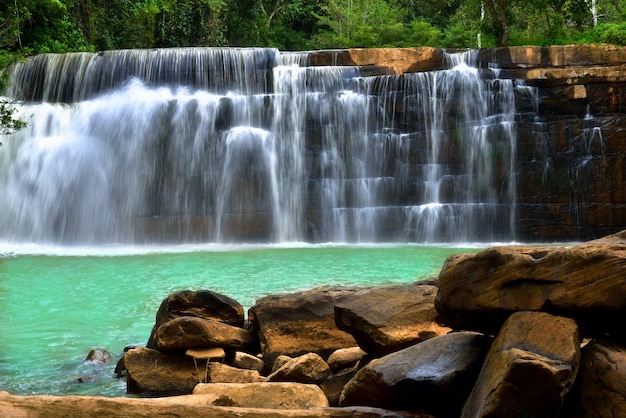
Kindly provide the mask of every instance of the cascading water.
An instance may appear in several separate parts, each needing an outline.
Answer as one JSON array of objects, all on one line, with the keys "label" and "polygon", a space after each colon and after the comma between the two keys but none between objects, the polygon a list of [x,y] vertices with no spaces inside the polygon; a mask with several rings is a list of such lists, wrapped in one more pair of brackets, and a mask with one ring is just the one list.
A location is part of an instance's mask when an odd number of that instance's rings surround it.
[{"label": "cascading water", "polygon": [[307,54],[285,54],[272,49],[190,49],[115,51],[94,54],[39,55],[13,68],[10,96],[22,101],[19,114],[31,115],[29,127],[4,139],[0,152],[0,241],[63,244],[94,244],[164,242],[297,241],[334,242],[433,242],[513,240],[515,215],[515,92],[520,86],[510,80],[497,79],[497,71],[472,69],[457,54],[450,70],[394,76],[361,77],[355,67],[309,67]]}]

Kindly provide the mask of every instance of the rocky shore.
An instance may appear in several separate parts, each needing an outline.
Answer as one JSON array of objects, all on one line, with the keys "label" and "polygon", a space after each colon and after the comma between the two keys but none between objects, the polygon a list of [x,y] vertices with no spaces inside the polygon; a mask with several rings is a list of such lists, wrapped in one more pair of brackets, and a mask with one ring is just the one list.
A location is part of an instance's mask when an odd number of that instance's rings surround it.
[{"label": "rocky shore", "polygon": [[133,416],[304,417],[626,417],[626,333],[622,325],[626,309],[626,231],[580,245],[539,247],[521,246],[492,247],[478,253],[453,256],[446,261],[437,281],[371,288],[324,287],[298,293],[261,297],[245,317],[243,307],[230,297],[207,290],[176,292],[163,300],[146,346],[129,348],[115,369],[119,377],[126,379],[128,392],[140,398],[21,396],[0,393],[0,417]]}]

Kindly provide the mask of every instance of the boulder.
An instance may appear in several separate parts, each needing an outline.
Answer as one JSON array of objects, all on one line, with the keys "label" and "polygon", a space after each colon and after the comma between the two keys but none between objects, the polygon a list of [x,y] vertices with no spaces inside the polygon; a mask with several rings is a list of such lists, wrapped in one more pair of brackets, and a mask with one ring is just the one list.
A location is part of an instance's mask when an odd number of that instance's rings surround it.
[{"label": "boulder", "polygon": [[242,352],[235,352],[232,362],[232,366],[243,369],[255,370],[261,372],[264,366],[263,360],[255,356]]},{"label": "boulder", "polygon": [[440,273],[440,287],[435,303],[443,323],[449,326],[462,329],[471,329],[487,333],[495,333],[508,316],[517,311],[542,311],[575,319],[581,327],[582,335],[589,336],[605,333],[624,334],[623,317],[626,313],[626,254],[626,231],[584,244],[563,247],[540,247],[518,246],[490,248],[478,253],[453,256],[447,259]]},{"label": "boulder", "polygon": [[337,350],[330,355],[326,361],[330,368],[331,372],[336,373],[344,369],[350,368],[356,365],[367,353],[357,346],[357,347],[346,348]]},{"label": "boulder", "polygon": [[334,318],[334,306],[354,294],[354,290],[338,287],[322,287],[315,289],[296,293],[270,296],[259,299],[249,311],[249,319],[259,337],[266,367],[271,367],[276,357],[282,354],[293,357],[312,352],[316,353],[325,358],[337,349],[356,346],[354,338],[349,334],[337,328]]},{"label": "boulder", "polygon": [[489,417],[556,417],[561,409],[566,395],[574,383],[580,360],[580,342],[577,324],[573,320],[540,312],[519,312],[514,314],[506,321],[491,347],[476,383],[462,411],[462,417],[468,418]]},{"label": "boulder", "polygon": [[212,396],[194,395],[185,395],[173,397],[149,399],[137,398],[113,398],[90,396],[16,396],[0,391],[0,415],[4,418],[65,418],[69,417],[152,418],[169,418],[174,417],[199,418],[319,418],[429,418],[423,414],[359,407],[346,408],[280,409],[269,409],[215,406],[216,399]]},{"label": "boulder", "polygon": [[158,328],[154,334],[153,339],[157,349],[164,352],[174,352],[191,348],[198,348],[221,347],[225,349],[251,349],[258,345],[255,335],[249,331],[242,328],[236,327],[209,319],[185,316],[173,319],[165,323]]},{"label": "boulder", "polygon": [[279,382],[266,382],[262,383],[238,384],[219,383],[198,384],[192,393],[196,395],[211,396],[223,403],[226,399],[230,400],[230,406],[235,406],[249,408],[278,409],[302,409],[321,408],[329,406],[328,401],[322,390],[318,386],[297,383]]},{"label": "boulder", "polygon": [[573,395],[578,398],[580,411],[579,417],[626,418],[626,346],[620,343],[603,339],[591,341],[582,350],[580,368],[578,376],[578,385],[579,391]]},{"label": "boulder", "polygon": [[156,314],[155,325],[147,345],[148,348],[156,348],[152,340],[153,335],[160,326],[173,319],[186,316],[210,319],[237,327],[243,327],[244,323],[244,313],[243,306],[235,300],[227,296],[208,290],[183,290],[171,294],[163,300]]},{"label": "boulder", "polygon": [[241,369],[216,362],[208,362],[204,370],[204,382],[211,383],[255,383],[265,381],[265,378],[261,376],[258,371],[254,370]]},{"label": "boulder", "polygon": [[367,289],[357,292],[354,296],[335,305],[335,321],[338,328],[352,334],[361,348],[369,354],[376,356],[382,356],[409,346],[424,340],[448,333],[451,330],[436,323],[437,313],[434,305],[434,301],[437,294],[437,287],[431,285],[411,284],[380,287]]},{"label": "boulder", "polygon": [[271,371],[274,372],[284,365],[286,363],[291,360],[293,358],[285,355],[280,355],[275,358],[275,359],[272,365],[272,367]]},{"label": "boulder", "polygon": [[330,369],[327,363],[316,353],[307,353],[307,354],[291,359],[274,372],[267,377],[267,381],[279,382],[283,381],[304,383],[313,384],[319,384],[325,380],[330,374]]},{"label": "boulder", "polygon": [[197,383],[206,382],[205,370],[206,362],[199,361],[189,356],[179,356],[162,353],[156,350],[140,347],[129,350],[124,356],[124,363],[126,370],[127,392],[131,394],[137,394],[145,396],[166,396],[190,394]]},{"label": "boulder", "polygon": [[438,416],[458,416],[465,400],[480,369],[481,363],[490,341],[487,337],[477,333],[459,332],[436,337],[372,361],[366,366],[357,372],[353,379],[348,382],[341,395],[340,404],[344,406],[351,405],[362,405],[403,410],[423,411]]}]

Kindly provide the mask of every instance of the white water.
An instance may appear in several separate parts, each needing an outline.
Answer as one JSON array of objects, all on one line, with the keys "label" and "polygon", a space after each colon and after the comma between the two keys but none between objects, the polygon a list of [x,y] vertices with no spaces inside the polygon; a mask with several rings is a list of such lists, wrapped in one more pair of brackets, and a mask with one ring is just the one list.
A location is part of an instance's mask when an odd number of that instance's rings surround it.
[{"label": "white water", "polygon": [[359,77],[356,69],[343,67],[306,67],[307,54],[282,54],[274,50],[192,49],[117,51],[96,54],[41,55],[13,71],[13,96],[25,100],[19,114],[31,116],[29,128],[2,140],[0,159],[0,240],[15,243],[82,245],[257,242],[448,242],[510,240],[515,239],[515,84],[467,66],[472,54],[454,55],[452,70],[396,76]]}]

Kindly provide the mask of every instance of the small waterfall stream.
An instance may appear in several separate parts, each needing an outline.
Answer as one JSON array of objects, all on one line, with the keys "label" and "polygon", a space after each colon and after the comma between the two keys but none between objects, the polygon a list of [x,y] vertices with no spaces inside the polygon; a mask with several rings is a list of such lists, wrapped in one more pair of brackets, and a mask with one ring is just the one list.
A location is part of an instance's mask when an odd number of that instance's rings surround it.
[{"label": "small waterfall stream", "polygon": [[20,115],[31,115],[29,127],[2,140],[0,156],[0,241],[82,245],[121,243],[245,242],[449,242],[509,240],[515,239],[516,141],[515,94],[528,88],[512,80],[499,79],[497,70],[472,68],[471,53],[450,55],[450,70],[391,76],[361,77],[357,67],[310,67],[307,53],[284,53],[271,49],[185,48],[160,50],[135,50],[36,56],[14,67],[8,96],[21,100]]}]

